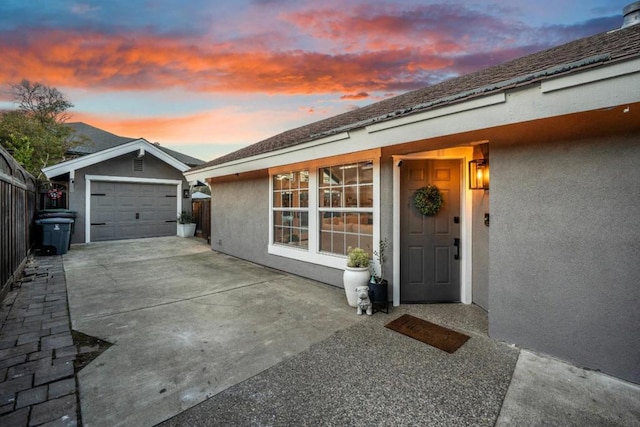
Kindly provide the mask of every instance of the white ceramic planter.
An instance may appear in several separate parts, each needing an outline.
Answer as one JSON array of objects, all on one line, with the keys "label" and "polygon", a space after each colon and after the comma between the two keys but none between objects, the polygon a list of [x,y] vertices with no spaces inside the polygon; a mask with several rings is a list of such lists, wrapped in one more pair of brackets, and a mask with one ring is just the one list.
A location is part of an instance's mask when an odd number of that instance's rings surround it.
[{"label": "white ceramic planter", "polygon": [[367,286],[370,278],[370,272],[368,267],[356,268],[346,267],[343,276],[343,284],[348,304],[352,307],[357,307],[358,296],[357,295],[355,289],[360,286]]},{"label": "white ceramic planter", "polygon": [[180,237],[193,237],[195,234],[196,225],[195,223],[192,223],[188,224],[177,224],[177,235]]}]

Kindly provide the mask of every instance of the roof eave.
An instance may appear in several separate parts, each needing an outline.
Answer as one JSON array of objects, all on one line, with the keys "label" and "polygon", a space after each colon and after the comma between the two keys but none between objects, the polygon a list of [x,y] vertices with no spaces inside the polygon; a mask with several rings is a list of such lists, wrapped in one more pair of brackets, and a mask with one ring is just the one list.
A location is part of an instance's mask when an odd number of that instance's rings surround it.
[{"label": "roof eave", "polygon": [[147,152],[153,155],[181,172],[187,171],[190,167],[175,159],[141,137],[141,139],[136,140],[94,153],[44,168],[42,170],[46,177],[49,179],[111,159],[143,148]]}]

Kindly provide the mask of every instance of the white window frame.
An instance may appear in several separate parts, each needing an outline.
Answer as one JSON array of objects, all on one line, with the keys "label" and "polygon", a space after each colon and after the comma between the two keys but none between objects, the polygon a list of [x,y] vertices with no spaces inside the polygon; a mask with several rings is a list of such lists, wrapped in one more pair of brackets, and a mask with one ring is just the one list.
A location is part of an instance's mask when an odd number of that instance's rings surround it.
[{"label": "white window frame", "polygon": [[[305,207],[297,206],[299,207],[277,207],[273,206],[274,194],[279,191],[282,193],[282,190],[273,189],[274,177],[281,174],[274,174],[270,176],[270,194],[271,192],[270,200],[271,220],[272,222],[274,213],[286,211],[300,213],[307,213],[307,218],[309,217],[311,209],[309,205],[309,194],[310,190],[307,186],[307,206]],[[306,248],[300,247],[296,248],[295,246],[281,243],[274,243],[275,236],[272,234],[270,236],[270,241],[273,245],[290,247],[295,249],[306,250]],[[283,174],[292,173],[300,174],[301,172],[305,172],[309,173],[308,169],[293,170],[290,172],[286,172]],[[275,224],[272,224],[270,233],[274,233]],[[309,218],[307,221],[307,235],[309,234],[309,230],[308,226]],[[303,187],[298,187],[297,190],[300,191]],[[307,244],[308,246],[308,239]]]},{"label": "white window frame", "polygon": [[[320,210],[318,201],[319,191],[319,171],[322,167],[326,167],[364,161],[373,161],[373,250],[379,250],[380,230],[380,161],[379,150],[372,154],[371,152],[364,153],[360,156],[350,156],[346,158],[339,157],[311,162],[304,164],[292,165],[287,171],[287,167],[278,168],[269,172],[269,238],[268,253],[296,260],[338,269],[344,269],[347,256],[327,253],[319,251],[320,223]],[[298,172],[303,170],[309,170],[309,236],[308,249],[291,247],[284,245],[274,244],[273,203],[273,176],[279,173],[292,172]]]}]

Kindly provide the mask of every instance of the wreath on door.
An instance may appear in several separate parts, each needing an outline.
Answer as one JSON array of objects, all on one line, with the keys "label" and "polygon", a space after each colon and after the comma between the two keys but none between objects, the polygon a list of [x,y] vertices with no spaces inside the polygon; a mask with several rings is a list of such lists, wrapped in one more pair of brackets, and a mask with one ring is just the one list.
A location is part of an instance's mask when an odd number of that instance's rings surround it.
[{"label": "wreath on door", "polygon": [[442,193],[440,191],[435,185],[430,184],[417,190],[416,190],[413,196],[414,205],[422,215],[429,216],[435,216],[441,208],[443,203]]}]

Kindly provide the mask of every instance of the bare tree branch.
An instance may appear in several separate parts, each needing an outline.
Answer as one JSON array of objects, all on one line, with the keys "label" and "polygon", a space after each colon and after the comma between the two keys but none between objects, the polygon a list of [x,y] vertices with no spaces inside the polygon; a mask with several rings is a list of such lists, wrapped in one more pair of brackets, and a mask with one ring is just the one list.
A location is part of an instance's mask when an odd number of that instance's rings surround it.
[{"label": "bare tree branch", "polygon": [[70,118],[70,114],[66,111],[74,106],[58,89],[38,83],[31,83],[28,79],[23,79],[20,83],[12,86],[14,99],[21,111],[28,115],[38,119],[41,123],[51,122],[64,123]]}]

